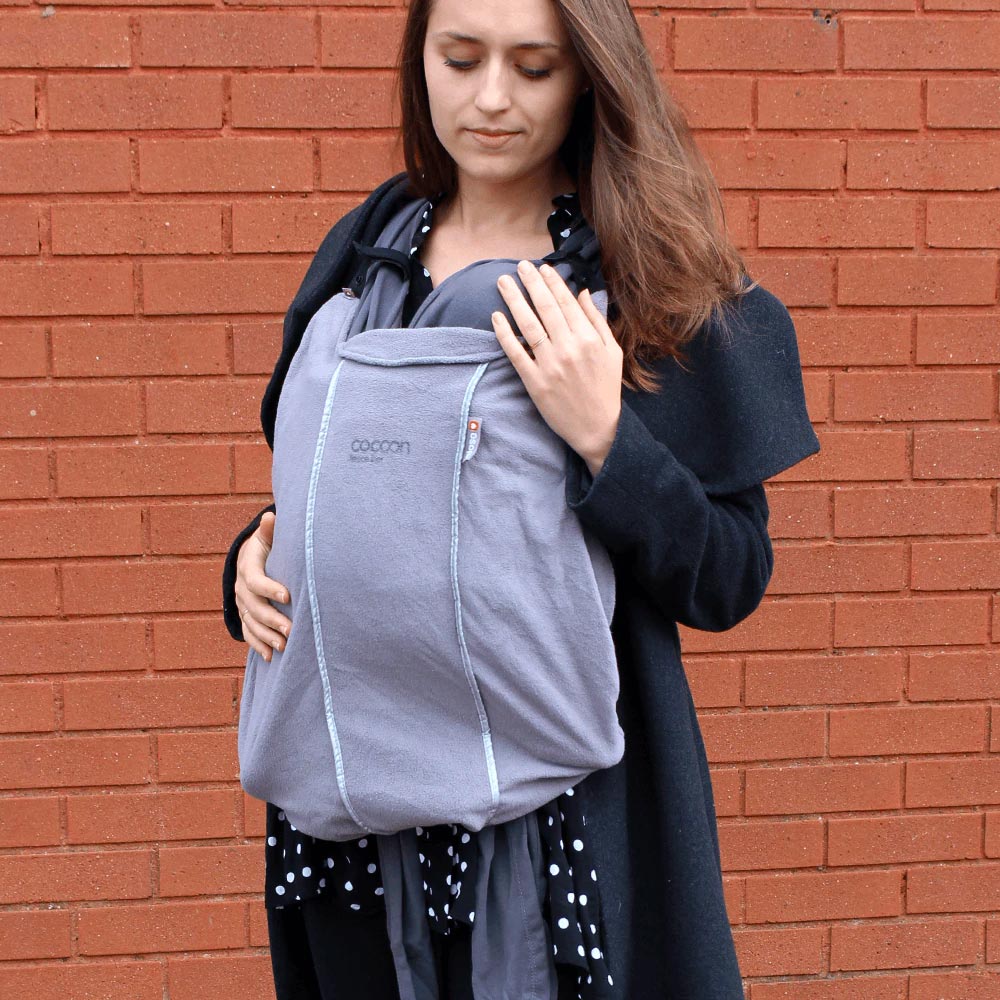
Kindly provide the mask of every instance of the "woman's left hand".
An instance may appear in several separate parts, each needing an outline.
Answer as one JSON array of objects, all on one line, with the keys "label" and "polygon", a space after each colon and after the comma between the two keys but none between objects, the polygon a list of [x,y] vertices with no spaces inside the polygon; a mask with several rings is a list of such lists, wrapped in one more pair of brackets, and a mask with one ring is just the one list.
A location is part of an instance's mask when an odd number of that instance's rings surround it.
[{"label": "woman's left hand", "polygon": [[498,339],[546,423],[584,459],[593,477],[597,475],[614,439],[621,410],[621,386],[624,356],[605,318],[585,289],[577,299],[556,270],[545,263],[538,269],[529,261],[520,261],[517,271],[534,304],[534,310],[512,278],[503,275],[497,285],[534,357],[521,345],[504,313],[492,313],[493,326]]}]

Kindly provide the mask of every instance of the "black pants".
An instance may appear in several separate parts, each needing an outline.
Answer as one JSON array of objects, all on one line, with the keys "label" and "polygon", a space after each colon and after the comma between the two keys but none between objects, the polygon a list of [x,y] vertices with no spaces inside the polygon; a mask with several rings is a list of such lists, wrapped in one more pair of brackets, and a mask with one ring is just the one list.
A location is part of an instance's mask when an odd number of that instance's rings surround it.
[{"label": "black pants", "polygon": [[[321,895],[281,909],[267,908],[271,958],[277,1000],[400,1000],[384,913],[361,915],[329,904],[329,897]],[[440,1000],[473,1000],[471,984],[471,927],[458,923],[449,935],[431,934],[441,992]],[[559,1000],[576,1000],[576,971],[558,965]]]}]

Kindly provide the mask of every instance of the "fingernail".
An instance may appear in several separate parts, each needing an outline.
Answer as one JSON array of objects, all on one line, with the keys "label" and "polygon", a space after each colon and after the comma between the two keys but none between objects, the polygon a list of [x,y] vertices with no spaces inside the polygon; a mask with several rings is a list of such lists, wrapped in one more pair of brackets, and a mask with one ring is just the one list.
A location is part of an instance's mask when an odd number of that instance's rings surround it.
[{"label": "fingernail", "polygon": [[531,265],[529,261],[525,260],[521,260],[517,266],[518,271],[522,273],[527,273],[531,270]]}]

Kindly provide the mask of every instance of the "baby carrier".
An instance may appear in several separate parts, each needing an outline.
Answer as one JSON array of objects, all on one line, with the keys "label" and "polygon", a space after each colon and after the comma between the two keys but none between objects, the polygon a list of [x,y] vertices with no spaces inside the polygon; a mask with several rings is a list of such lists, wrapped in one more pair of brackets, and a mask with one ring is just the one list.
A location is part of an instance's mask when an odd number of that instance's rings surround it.
[{"label": "baby carrier", "polygon": [[[408,200],[371,247],[357,247],[373,259],[361,297],[347,289],[333,296],[313,315],[285,377],[275,423],[272,477],[277,516],[265,573],[286,585],[291,602],[277,606],[294,622],[285,647],[267,662],[251,648],[247,660],[237,736],[241,784],[250,795],[279,804],[296,828],[323,839],[343,840],[452,821],[475,831],[528,813],[624,755],[624,738],[616,712],[620,681],[610,629],[616,591],[610,557],[565,504],[568,445],[546,425],[493,331],[489,313],[506,308],[495,282],[502,272],[516,276],[516,260],[480,260],[448,276],[421,304],[408,326],[400,325],[409,269],[408,248],[424,202]],[[585,223],[549,259],[570,285],[595,261],[597,238]]]}]

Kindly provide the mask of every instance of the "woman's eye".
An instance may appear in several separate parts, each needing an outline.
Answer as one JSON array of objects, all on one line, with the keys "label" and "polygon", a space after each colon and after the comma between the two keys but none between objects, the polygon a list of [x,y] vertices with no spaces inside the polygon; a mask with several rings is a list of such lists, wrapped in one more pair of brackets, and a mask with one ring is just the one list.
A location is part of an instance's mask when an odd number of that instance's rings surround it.
[{"label": "woman's eye", "polygon": [[[445,65],[460,70],[466,70],[471,68],[475,65],[475,61],[459,61],[448,58],[445,58]],[[551,70],[538,70],[521,67],[522,72],[530,79],[538,79],[547,77],[551,75]]]}]

